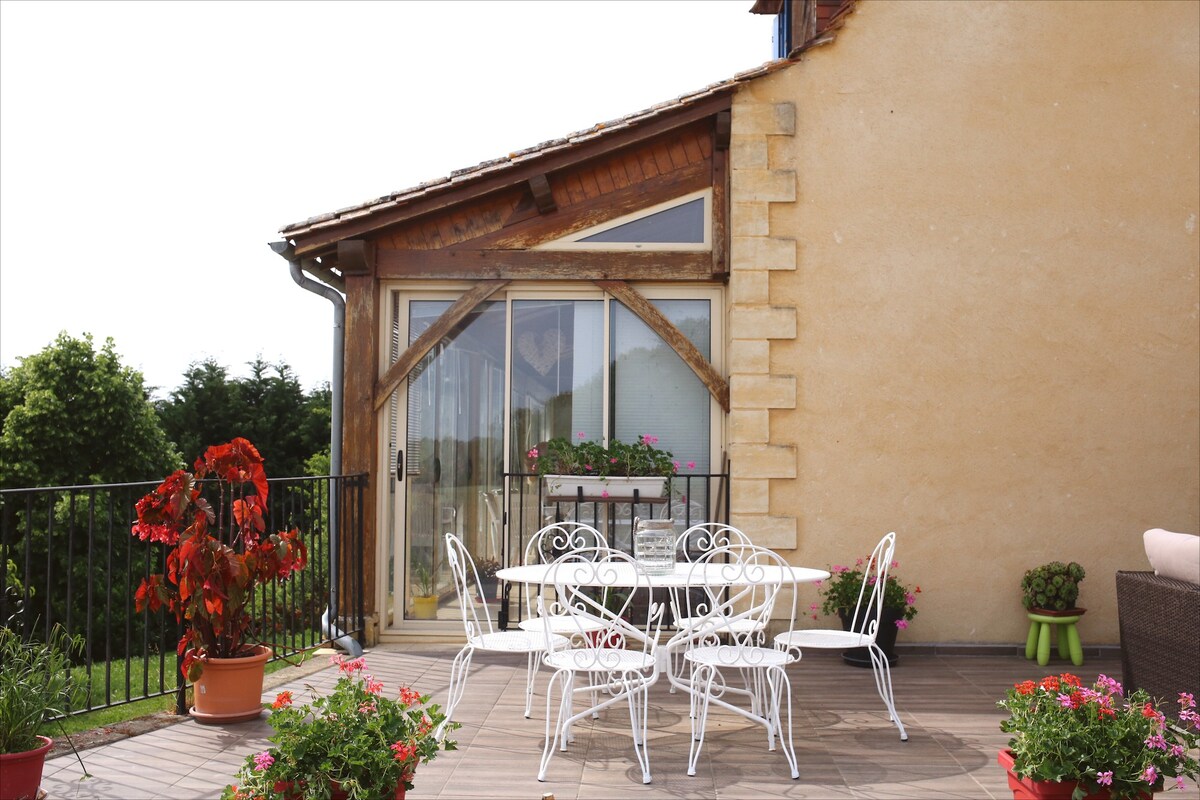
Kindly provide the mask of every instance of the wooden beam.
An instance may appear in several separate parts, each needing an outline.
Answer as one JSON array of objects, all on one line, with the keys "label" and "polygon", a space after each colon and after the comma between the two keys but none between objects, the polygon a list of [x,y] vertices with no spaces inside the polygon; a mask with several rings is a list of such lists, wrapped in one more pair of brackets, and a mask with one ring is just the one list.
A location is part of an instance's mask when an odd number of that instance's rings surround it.
[{"label": "wooden beam", "polygon": [[731,111],[722,111],[715,115],[714,138],[714,149],[722,151],[729,149],[731,141]]},{"label": "wooden beam", "polygon": [[728,257],[730,245],[729,230],[730,207],[729,174],[730,153],[728,149],[717,149],[713,154],[712,187],[712,228],[711,269],[714,277],[728,278]]},{"label": "wooden beam", "polygon": [[603,195],[595,200],[561,208],[552,216],[529,215],[525,218],[506,221],[504,228],[450,247],[469,249],[522,249],[566,236],[572,233],[710,186],[713,180],[711,161],[698,163],[624,187]]},{"label": "wooden beam", "polygon": [[674,251],[668,252],[618,251],[482,250],[453,249],[431,250],[401,250],[379,249],[377,256],[377,277],[384,279],[435,278],[513,280],[649,280],[684,281],[713,280],[712,254],[707,251]]},{"label": "wooden beam", "polygon": [[387,402],[392,393],[424,356],[468,314],[482,302],[508,284],[508,280],[490,280],[479,283],[463,294],[432,325],[419,335],[375,385],[374,409],[378,410]]},{"label": "wooden beam", "polygon": [[614,296],[636,314],[670,346],[701,380],[726,413],[730,411],[729,389],[726,381],[682,332],[647,299],[626,283],[619,281],[595,281],[595,284]]},{"label": "wooden beam", "polygon": [[320,280],[336,289],[345,295],[347,291],[344,278],[340,274],[335,272],[328,266],[313,259],[303,259],[301,263],[302,269]]},{"label": "wooden beam", "polygon": [[361,239],[350,239],[338,241],[336,251],[338,268],[343,275],[371,275],[374,269],[374,243]]},{"label": "wooden beam", "polygon": [[[377,372],[379,293],[379,284],[369,276],[354,275],[346,277],[345,339],[343,387],[344,397],[342,444],[342,475],[368,474],[365,498],[367,512],[362,516],[363,548],[368,555],[375,552],[378,531],[373,503],[377,492],[387,487],[387,472],[380,473],[378,466],[378,416],[373,409],[372,393]],[[375,587],[377,578],[376,560],[368,556],[362,563],[362,586]],[[364,595],[365,613],[369,616],[377,610],[375,591],[367,590]],[[342,598],[350,598],[344,573],[340,589]]]},{"label": "wooden beam", "polygon": [[539,214],[548,214],[557,210],[557,205],[554,200],[548,180],[545,174],[537,174],[529,178],[528,184],[538,210]]},{"label": "wooden beam", "polygon": [[533,175],[550,173],[654,137],[730,108],[733,86],[728,90],[680,108],[649,117],[645,120],[580,143],[552,151],[544,155],[530,157],[507,168],[485,173],[477,178],[467,178],[458,183],[446,182],[444,191],[436,187],[426,194],[374,212],[359,214],[347,220],[306,232],[294,232],[291,228],[303,228],[303,224],[284,228],[283,233],[294,241],[297,255],[318,254],[342,239],[359,237],[382,228],[525,182]]}]

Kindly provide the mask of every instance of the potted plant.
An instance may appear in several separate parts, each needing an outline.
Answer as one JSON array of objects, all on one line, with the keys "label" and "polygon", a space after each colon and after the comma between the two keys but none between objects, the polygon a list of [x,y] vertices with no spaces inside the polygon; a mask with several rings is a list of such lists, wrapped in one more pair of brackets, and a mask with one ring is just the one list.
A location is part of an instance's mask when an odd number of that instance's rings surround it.
[{"label": "potted plant", "polygon": [[[917,613],[915,603],[921,588],[917,585],[911,590],[898,580],[894,573],[899,563],[893,562],[889,568],[883,595],[882,616],[877,632],[876,645],[883,651],[890,667],[899,661],[894,647],[898,631],[906,628]],[[850,630],[855,610],[863,585],[865,575],[872,571],[867,557],[857,559],[854,567],[835,565],[830,567],[831,578],[817,583],[821,599],[820,609],[823,614],[839,616],[844,630]],[[868,668],[872,666],[868,648],[852,648],[843,652],[843,660],[848,664]],[[874,609],[869,609],[867,620],[873,619]],[[870,593],[869,588],[864,596],[864,604]],[[816,611],[816,603],[810,610]]]},{"label": "potted plant", "polygon": [[999,753],[999,763],[1006,768],[1014,798],[1110,799],[1147,798],[1160,788],[1186,789],[1185,777],[1200,777],[1200,765],[1192,754],[1200,743],[1200,720],[1192,694],[1179,694],[1181,710],[1178,727],[1168,724],[1164,715],[1143,689],[1124,697],[1121,684],[1101,674],[1092,687],[1083,687],[1078,677],[1065,673],[1016,684],[997,705],[1011,714],[1000,725],[1002,731],[1013,734],[1007,749]]},{"label": "potted plant", "polygon": [[[144,578],[135,595],[136,609],[155,611],[164,606],[187,626],[178,644],[184,677],[195,682],[193,717],[204,723],[240,722],[260,716],[263,669],[272,649],[251,637],[254,625],[250,606],[256,587],[287,577],[305,566],[307,554],[297,529],[266,534],[268,483],[260,454],[249,441],[237,437],[227,444],[209,447],[195,465],[195,473],[177,470],[136,504],[137,521],[131,531],[136,538],[167,545],[166,572]],[[216,507],[203,496],[205,492],[216,495]]]},{"label": "potted plant", "polygon": [[658,437],[647,434],[640,435],[635,443],[629,443],[613,440],[606,446],[600,442],[587,439],[585,432],[578,432],[578,443],[573,443],[564,438],[555,438],[529,450],[527,454],[533,471],[544,478],[547,496],[577,496],[581,490],[584,496],[604,498],[632,498],[635,487],[642,497],[664,497],[666,483],[681,467],[674,459],[671,452],[657,448]]},{"label": "potted plant", "polygon": [[501,569],[501,564],[497,559],[490,557],[482,557],[473,559],[478,580],[480,595],[486,600],[495,600],[497,596],[498,584],[497,572]]},{"label": "potted plant", "polygon": [[[233,785],[226,786],[222,800],[329,798],[376,800],[391,798],[402,799],[413,786],[416,767],[433,759],[440,750],[456,750],[456,742],[436,735],[445,718],[440,707],[410,688],[401,688],[395,699],[385,696],[384,685],[369,674],[363,657],[349,660],[338,654],[332,657],[341,672],[332,693],[323,696],[310,686],[311,702],[295,705],[291,691],[280,692],[273,701],[269,722],[274,731],[269,749],[247,757]],[[459,723],[449,722],[442,733],[459,728]]]},{"label": "potted plant", "polygon": [[55,624],[46,642],[25,641],[12,629],[0,627],[0,796],[6,800],[32,800],[37,797],[46,756],[52,745],[52,740],[41,733],[48,721],[84,704],[86,697],[86,685],[74,681],[71,671],[70,652],[82,653],[84,645],[82,637],[69,638],[64,629]]},{"label": "potted plant", "polygon": [[416,619],[436,619],[439,599],[434,573],[427,562],[420,561],[413,565],[413,607],[412,616]]},{"label": "potted plant", "polygon": [[1085,576],[1085,569],[1076,562],[1064,563],[1056,561],[1048,563],[1027,571],[1022,578],[1021,587],[1023,594],[1022,602],[1025,608],[1036,613],[1057,613],[1083,611],[1074,607],[1079,595],[1079,583]]}]

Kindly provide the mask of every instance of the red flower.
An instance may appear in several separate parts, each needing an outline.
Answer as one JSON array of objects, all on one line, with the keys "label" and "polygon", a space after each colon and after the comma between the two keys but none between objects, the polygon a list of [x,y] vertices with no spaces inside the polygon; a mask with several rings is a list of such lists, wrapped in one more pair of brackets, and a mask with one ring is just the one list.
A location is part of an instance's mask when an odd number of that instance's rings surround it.
[{"label": "red flower", "polygon": [[279,709],[289,707],[292,705],[293,701],[292,692],[284,690],[278,693],[272,705],[272,709]]},{"label": "red flower", "polygon": [[396,741],[391,747],[394,753],[394,759],[401,762],[410,761],[417,751],[416,745],[408,744],[401,741]]}]

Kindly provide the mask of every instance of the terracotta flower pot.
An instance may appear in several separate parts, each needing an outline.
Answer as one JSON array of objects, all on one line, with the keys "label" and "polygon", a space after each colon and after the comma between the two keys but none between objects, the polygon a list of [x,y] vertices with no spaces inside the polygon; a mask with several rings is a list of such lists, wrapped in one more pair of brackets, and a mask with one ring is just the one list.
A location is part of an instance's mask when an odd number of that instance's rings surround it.
[{"label": "terracotta flower pot", "polygon": [[[1070,800],[1079,782],[1065,780],[1061,782],[1047,781],[1039,781],[1018,777],[1013,771],[1014,759],[1011,749],[1002,749],[998,755],[998,763],[1007,770],[1009,786],[1013,793],[1014,800]],[[1112,794],[1106,789],[1098,793],[1089,793],[1083,796],[1082,800],[1110,800]],[[1152,792],[1144,792],[1139,796],[1147,799],[1152,797]]]},{"label": "terracotta flower pot", "polygon": [[34,800],[37,796],[43,771],[46,756],[52,745],[52,739],[40,735],[36,737],[43,745],[32,750],[9,754],[0,754],[0,800]]},{"label": "terracotta flower pot", "polygon": [[271,648],[259,645],[254,655],[229,659],[211,658],[205,660],[203,670],[194,687],[194,706],[189,712],[201,724],[229,724],[257,719],[265,711],[261,699],[265,664],[272,654]]},{"label": "terracotta flower pot", "polygon": [[[348,794],[340,789],[340,785],[335,781],[332,785],[332,789],[331,800],[347,800]],[[406,792],[406,785],[402,780],[395,789],[394,800],[405,800]]]}]

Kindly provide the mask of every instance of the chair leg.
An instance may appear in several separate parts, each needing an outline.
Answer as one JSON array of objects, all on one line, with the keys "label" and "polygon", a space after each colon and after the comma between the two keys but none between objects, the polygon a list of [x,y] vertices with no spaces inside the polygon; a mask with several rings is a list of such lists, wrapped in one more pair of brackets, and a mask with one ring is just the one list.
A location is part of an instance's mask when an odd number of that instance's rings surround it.
[{"label": "chair leg", "polygon": [[[766,680],[769,687],[769,714],[772,728],[777,733],[782,748],[791,770],[791,778],[796,779],[800,778],[792,740],[792,728],[790,694],[790,682],[782,667],[771,667],[766,670]],[[787,716],[786,729],[786,738],[784,733],[782,712],[785,708]]]},{"label": "chair leg", "polygon": [[447,703],[445,709],[445,719],[435,733],[435,738],[441,739],[446,725],[451,721],[457,706],[465,691],[466,681],[473,652],[473,645],[467,644],[456,655],[451,666]]},{"label": "chair leg", "polygon": [[890,669],[886,657],[882,651],[875,643],[871,643],[868,648],[872,661],[872,665],[878,693],[885,704],[889,714],[889,720],[895,723],[900,733],[901,741],[908,741],[908,736],[895,708],[890,675]]},{"label": "chair leg", "polygon": [[527,719],[531,717],[531,712],[536,676],[540,663],[542,655],[540,651],[532,651],[528,654],[527,669],[526,699],[524,715]]},{"label": "chair leg", "polygon": [[647,735],[648,719],[648,687],[643,683],[638,687],[634,688],[627,685],[625,690],[628,694],[629,711],[633,735],[635,755],[643,771],[643,783],[648,785],[651,781]]},{"label": "chair leg", "polygon": [[691,739],[687,775],[695,776],[698,759],[703,743],[709,705],[709,700],[715,675],[715,668],[709,665],[694,665],[692,672],[693,708],[691,716]]},{"label": "chair leg", "polygon": [[554,686],[559,683],[565,699],[568,695],[568,688],[565,682],[570,673],[565,670],[558,670],[553,674],[548,682],[546,692],[546,721],[545,725],[546,739],[537,777],[538,781],[545,781],[546,770],[560,739],[564,739],[562,746],[565,750],[565,735],[562,730],[564,717],[564,704],[560,703],[559,713],[556,719],[552,713],[552,702]]}]

